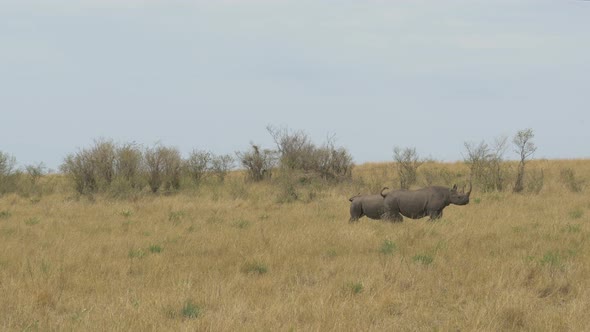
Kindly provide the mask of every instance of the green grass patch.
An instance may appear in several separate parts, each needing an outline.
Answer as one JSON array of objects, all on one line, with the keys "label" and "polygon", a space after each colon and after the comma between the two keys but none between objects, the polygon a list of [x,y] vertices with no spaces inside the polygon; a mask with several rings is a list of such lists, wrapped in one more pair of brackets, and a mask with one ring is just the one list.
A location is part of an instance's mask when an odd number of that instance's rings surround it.
[{"label": "green grass patch", "polygon": [[560,267],[563,265],[561,256],[557,252],[551,251],[547,251],[543,256],[540,261],[541,265],[545,266],[556,267]]},{"label": "green grass patch", "polygon": [[354,295],[356,295],[362,293],[364,289],[364,286],[362,282],[350,282],[345,285],[345,290]]},{"label": "green grass patch", "polygon": [[182,220],[185,215],[184,211],[171,211],[168,216],[168,220],[172,222],[176,225],[177,224]]},{"label": "green grass patch", "polygon": [[381,254],[386,255],[391,255],[396,251],[397,247],[395,243],[393,241],[389,240],[384,240],[381,245],[379,251]]},{"label": "green grass patch", "polygon": [[130,249],[128,253],[129,258],[143,258],[145,255],[145,251],[142,249]]},{"label": "green grass patch", "polygon": [[431,255],[425,254],[419,254],[414,256],[413,255],[412,260],[415,262],[420,263],[424,265],[428,265],[432,264],[434,259]]},{"label": "green grass patch", "polygon": [[328,249],[325,254],[325,258],[326,257],[331,259],[334,258],[338,256],[338,254],[336,250],[337,249]]},{"label": "green grass patch", "polygon": [[126,218],[128,218],[132,216],[133,215],[133,211],[129,210],[124,210],[120,212],[120,215]]},{"label": "green grass patch", "polygon": [[36,217],[32,217],[24,221],[25,224],[29,226],[32,226],[40,223],[40,219]]},{"label": "green grass patch", "polygon": [[568,214],[571,220],[572,219],[579,219],[584,215],[584,211],[582,209],[578,208],[575,209],[570,211]]},{"label": "green grass patch", "polygon": [[250,274],[262,275],[267,273],[268,271],[268,267],[264,263],[256,261],[252,261],[254,262],[247,262],[242,266],[241,270],[243,273]]},{"label": "green grass patch", "polygon": [[233,223],[233,226],[240,229],[244,229],[249,227],[250,226],[250,222],[247,220],[238,220]]},{"label": "green grass patch", "polygon": [[0,210],[0,219],[7,219],[11,217],[11,215],[10,211],[6,210],[2,210],[1,212]]},{"label": "green grass patch", "polygon": [[161,253],[163,249],[162,248],[160,245],[150,245],[149,247],[149,251],[152,253]]},{"label": "green grass patch", "polygon": [[190,300],[188,300],[183,306],[181,310],[181,313],[184,318],[190,319],[194,319],[198,318],[201,313],[201,308],[195,304]]},{"label": "green grass patch", "polygon": [[580,233],[581,231],[581,226],[578,224],[569,224],[563,229],[568,233]]}]

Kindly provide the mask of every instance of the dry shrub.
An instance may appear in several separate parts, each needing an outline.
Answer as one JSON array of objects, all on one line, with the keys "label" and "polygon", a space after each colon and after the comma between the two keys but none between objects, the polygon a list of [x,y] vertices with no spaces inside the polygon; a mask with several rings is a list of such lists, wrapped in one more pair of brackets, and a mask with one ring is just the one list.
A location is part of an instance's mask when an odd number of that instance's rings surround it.
[{"label": "dry shrub", "polygon": [[189,176],[195,184],[199,185],[209,172],[211,165],[212,158],[213,156],[211,152],[200,150],[194,149],[190,154],[188,158],[185,162],[185,170]]},{"label": "dry shrub", "polygon": [[247,172],[247,178],[256,182],[271,178],[272,174],[272,169],[276,166],[277,160],[277,152],[272,150],[267,149],[261,150],[259,146],[251,143],[251,150],[244,152],[238,152],[237,156],[242,166],[246,168]]},{"label": "dry shrub", "polygon": [[17,182],[18,173],[16,169],[16,161],[15,157],[1,151],[0,152],[0,194],[4,194],[10,192],[15,192],[17,189],[16,180]]},{"label": "dry shrub", "polygon": [[156,146],[146,149],[144,154],[148,178],[148,183],[152,192],[155,193],[162,189],[166,191],[178,190],[180,188],[180,184],[182,165],[182,159],[179,150],[175,148],[165,147],[157,144]]},{"label": "dry shrub", "polygon": [[477,145],[466,142],[464,144],[467,151],[467,155],[463,161],[469,166],[473,182],[480,187],[480,190],[484,192],[499,191],[503,191],[506,181],[507,173],[506,166],[503,162],[503,157],[506,147],[506,137],[496,139],[492,146],[482,141]]},{"label": "dry shrub", "polygon": [[560,179],[567,189],[572,192],[577,193],[582,191],[584,186],[584,181],[576,177],[575,172],[572,168],[565,168],[560,171]]},{"label": "dry shrub", "polygon": [[397,172],[400,180],[400,189],[409,189],[411,185],[415,184],[417,180],[417,170],[423,163],[417,152],[415,148],[406,148],[402,149],[399,147],[394,147],[394,160],[396,163]]},{"label": "dry shrub", "polygon": [[321,147],[317,147],[311,140],[307,134],[302,131],[291,131],[286,128],[276,128],[268,125],[267,129],[277,146],[280,168],[288,170],[314,174],[325,180],[331,180],[340,181],[351,178],[353,163],[352,157],[345,148],[336,147],[334,137],[328,137],[327,141]]},{"label": "dry shrub", "polygon": [[128,143],[120,146],[116,149],[115,166],[115,176],[121,183],[125,183],[127,188],[132,189],[141,189],[143,183],[142,178],[142,170],[143,154],[140,147],[136,144]]},{"label": "dry shrub", "polygon": [[442,166],[438,166],[436,162],[429,161],[420,168],[419,176],[421,175],[424,186],[441,185],[451,186],[459,181],[458,180],[463,176],[461,172],[451,172],[448,167]]},{"label": "dry shrub", "polygon": [[142,153],[139,147],[134,144],[128,144],[118,145],[110,140],[96,140],[90,148],[82,149],[75,153],[67,155],[59,169],[64,173],[73,181],[75,189],[79,194],[89,194],[110,191],[114,181],[119,191],[122,190],[140,189],[142,185],[141,172],[142,174]]},{"label": "dry shrub", "polygon": [[234,165],[234,158],[228,154],[223,155],[217,155],[212,157],[211,164],[211,173],[218,178],[219,182],[223,182],[228,173],[233,169]]},{"label": "dry shrub", "polygon": [[529,193],[535,194],[539,194],[542,189],[543,189],[544,183],[544,173],[542,169],[540,170],[531,170],[527,172],[526,179],[526,191]]}]

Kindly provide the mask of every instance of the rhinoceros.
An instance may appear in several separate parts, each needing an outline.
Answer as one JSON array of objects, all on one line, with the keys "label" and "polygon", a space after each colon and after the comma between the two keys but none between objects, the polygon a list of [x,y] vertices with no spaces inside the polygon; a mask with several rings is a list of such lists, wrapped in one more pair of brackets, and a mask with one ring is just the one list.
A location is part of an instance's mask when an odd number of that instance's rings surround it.
[{"label": "rhinoceros", "polygon": [[469,203],[469,199],[472,188],[471,183],[469,183],[469,190],[466,194],[463,189],[459,192],[456,185],[450,188],[439,186],[433,186],[415,190],[397,190],[391,191],[384,195],[382,194],[383,198],[384,212],[383,219],[400,222],[403,221],[403,216],[413,219],[418,219],[427,216],[432,220],[438,219],[442,217],[444,208],[451,204],[460,205],[465,205]]},{"label": "rhinoceros", "polygon": [[361,195],[359,194],[350,198],[349,201],[351,202],[350,211],[350,217],[349,222],[358,221],[360,217],[366,216],[372,219],[382,219],[384,214],[384,204],[383,204],[385,196],[383,192],[390,188],[386,187],[383,187],[380,194],[372,195]]}]

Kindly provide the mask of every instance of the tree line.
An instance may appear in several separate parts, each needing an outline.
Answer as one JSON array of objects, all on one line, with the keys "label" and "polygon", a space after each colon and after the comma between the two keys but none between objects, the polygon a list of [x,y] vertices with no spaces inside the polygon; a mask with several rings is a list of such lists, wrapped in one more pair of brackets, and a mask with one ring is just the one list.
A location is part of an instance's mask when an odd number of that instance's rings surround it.
[{"label": "tree line", "polygon": [[[306,133],[282,127],[267,126],[267,130],[276,145],[272,148],[264,148],[251,142],[249,149],[231,154],[215,154],[210,151],[195,149],[184,158],[178,149],[158,144],[147,147],[133,143],[119,143],[105,139],[97,140],[90,146],[67,155],[58,170],[68,178],[76,192],[82,195],[109,192],[113,194],[146,191],[157,193],[168,193],[177,191],[188,185],[198,186],[205,181],[223,182],[229,172],[239,166],[244,170],[245,180],[255,182],[268,181],[275,177],[277,172],[283,176],[297,177],[301,183],[311,178],[333,183],[348,181],[352,178],[353,158],[345,148],[336,146],[334,136],[329,137],[320,145],[314,143]],[[531,128],[516,132],[512,139],[511,149],[520,157],[515,175],[508,181],[509,170],[504,158],[509,145],[507,137],[498,138],[492,144],[484,141],[479,143],[465,142],[464,162],[469,168],[469,180],[483,192],[510,190],[514,192],[539,192],[543,186],[543,171],[528,172],[526,166],[538,147],[533,143],[534,134]],[[0,151],[0,193],[23,191],[34,191],[46,170],[43,164],[29,165],[19,169],[13,156]],[[406,189],[416,184],[418,172],[427,159],[420,157],[415,148],[411,147],[402,148],[397,146],[393,150],[393,159],[401,188]],[[563,180],[571,184],[572,191],[581,191],[582,185],[571,169],[561,173]],[[432,174],[425,173],[431,183],[435,181]]]}]

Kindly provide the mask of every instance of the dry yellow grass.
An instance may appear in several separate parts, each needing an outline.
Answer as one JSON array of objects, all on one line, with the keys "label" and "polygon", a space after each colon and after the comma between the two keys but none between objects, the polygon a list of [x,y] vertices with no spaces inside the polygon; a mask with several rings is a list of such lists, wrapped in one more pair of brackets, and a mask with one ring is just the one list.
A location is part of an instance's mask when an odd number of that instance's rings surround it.
[{"label": "dry yellow grass", "polygon": [[[590,196],[586,193],[572,193],[558,181],[561,168],[571,167],[581,179],[590,178],[590,160],[568,161],[536,161],[530,166],[545,169],[545,186],[539,195],[517,195],[509,193],[473,193],[469,206],[448,206],[442,221],[410,220],[395,224],[365,219],[354,225],[347,223],[351,187],[343,185],[319,190],[314,198],[282,204],[277,203],[278,187],[265,184],[244,184],[233,178],[223,187],[206,187],[197,192],[165,197],[145,197],[135,201],[115,201],[99,197],[94,201],[72,199],[60,192],[37,201],[11,195],[0,197],[0,329],[5,330],[55,330],[162,331],[197,330],[228,331],[244,330],[393,331],[451,330],[478,331],[522,330],[529,331],[582,331],[590,329]],[[371,186],[392,185],[390,165],[366,164],[354,172]],[[465,171],[462,164],[451,164],[449,169]]]}]

